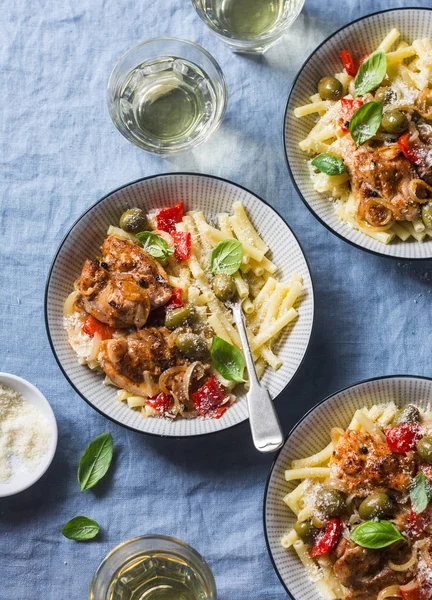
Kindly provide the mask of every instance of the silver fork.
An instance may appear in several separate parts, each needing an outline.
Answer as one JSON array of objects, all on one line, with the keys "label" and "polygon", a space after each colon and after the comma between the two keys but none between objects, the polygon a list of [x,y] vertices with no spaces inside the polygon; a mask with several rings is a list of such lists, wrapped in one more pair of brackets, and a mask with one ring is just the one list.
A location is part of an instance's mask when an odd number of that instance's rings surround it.
[{"label": "silver fork", "polygon": [[233,304],[233,312],[234,318],[240,337],[249,378],[249,390],[247,394],[247,398],[250,424],[253,441],[256,448],[262,452],[273,452],[279,449],[283,444],[283,436],[280,424],[270,394],[260,383],[256,373],[254,362],[248,339],[241,304],[241,300]]}]

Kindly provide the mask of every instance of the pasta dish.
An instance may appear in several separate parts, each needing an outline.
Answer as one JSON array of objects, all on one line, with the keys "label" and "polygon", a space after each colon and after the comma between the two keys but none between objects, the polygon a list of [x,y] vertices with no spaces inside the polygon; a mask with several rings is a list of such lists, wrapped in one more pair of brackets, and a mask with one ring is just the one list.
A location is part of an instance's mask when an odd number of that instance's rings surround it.
[{"label": "pasta dish", "polygon": [[346,430],[336,427],[330,430],[331,442],[321,451],[311,457],[294,460],[285,474],[286,481],[302,480],[296,488],[285,496],[284,501],[297,518],[293,529],[282,538],[282,546],[295,550],[324,599],[363,600],[382,600],[390,598],[402,598],[406,600],[431,600],[432,593],[432,413],[424,413],[412,404],[398,410],[394,403],[387,403],[357,410]]},{"label": "pasta dish", "polygon": [[400,32],[393,28],[373,53],[355,59],[347,49],[340,52],[344,70],[332,76],[323,77],[318,84],[318,92],[310,97],[311,102],[294,110],[295,117],[317,114],[317,119],[310,132],[300,143],[300,148],[310,156],[310,174],[315,191],[328,196],[334,203],[336,214],[343,222],[386,245],[396,238],[405,241],[411,237],[420,242],[432,235],[432,45],[429,39],[414,40],[411,44],[400,40]]},{"label": "pasta dish", "polygon": [[247,385],[239,335],[234,324],[232,302],[241,302],[258,375],[262,376],[267,364],[276,370],[283,364],[274,351],[275,342],[298,315],[295,307],[300,301],[303,290],[301,274],[293,274],[287,283],[276,280],[277,266],[268,258],[269,248],[254,228],[242,204],[235,201],[232,215],[220,214],[211,225],[200,210],[184,214],[184,205],[180,202],[174,206],[160,208],[146,215],[140,208],[129,209],[120,217],[120,227],[110,225],[98,259],[87,259],[64,307],[64,323],[70,343],[82,364],[105,373],[105,384],[118,387],[117,398],[146,417],[188,418],[197,417],[220,418],[236,398],[236,385]]}]

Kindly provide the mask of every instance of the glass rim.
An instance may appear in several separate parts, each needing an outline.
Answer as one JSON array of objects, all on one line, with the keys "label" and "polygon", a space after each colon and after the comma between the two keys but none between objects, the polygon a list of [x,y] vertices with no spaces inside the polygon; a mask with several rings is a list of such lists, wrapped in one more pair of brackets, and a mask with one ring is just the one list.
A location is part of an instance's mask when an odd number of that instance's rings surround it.
[{"label": "glass rim", "polygon": [[104,557],[97,568],[91,582],[90,587],[89,597],[92,597],[92,594],[99,575],[106,563],[120,550],[139,541],[149,541],[154,540],[157,542],[169,542],[190,553],[193,557],[199,561],[204,571],[204,575],[209,579],[212,595],[214,596],[213,600],[217,600],[217,593],[216,584],[213,573],[208,563],[200,553],[187,543],[175,537],[157,534],[145,534],[147,535],[139,536],[123,541],[110,550]]},{"label": "glass rim", "polygon": [[[115,63],[108,80],[106,91],[109,114],[113,123],[119,132],[131,143],[143,150],[147,152],[161,156],[170,156],[194,149],[208,140],[210,136],[218,130],[225,116],[228,104],[228,86],[223,72],[217,60],[203,47],[198,43],[173,36],[159,36],[144,40],[130,47]],[[126,129],[117,122],[112,105],[113,91],[119,82],[115,81],[121,72],[122,65],[130,55],[138,50],[159,41],[172,42],[197,50],[204,58],[208,60],[215,71],[216,75],[212,77],[207,74],[207,77],[211,80],[216,79],[220,92],[220,109],[212,124],[204,134],[200,135],[189,142],[183,144],[178,147],[163,147],[159,149],[151,148],[137,140],[135,136],[127,135]],[[162,52],[159,56],[163,56]]]},{"label": "glass rim", "polygon": [[300,14],[305,3],[305,0],[301,0],[297,14],[287,23],[275,28],[269,32],[264,33],[253,37],[242,37],[232,34],[228,35],[219,28],[215,24],[212,20],[208,18],[204,11],[200,7],[197,0],[191,0],[194,7],[197,13],[203,22],[217,35],[224,40],[233,44],[237,43],[240,46],[249,46],[253,43],[255,45],[261,43],[271,42],[281,36],[287,30],[288,30]]}]

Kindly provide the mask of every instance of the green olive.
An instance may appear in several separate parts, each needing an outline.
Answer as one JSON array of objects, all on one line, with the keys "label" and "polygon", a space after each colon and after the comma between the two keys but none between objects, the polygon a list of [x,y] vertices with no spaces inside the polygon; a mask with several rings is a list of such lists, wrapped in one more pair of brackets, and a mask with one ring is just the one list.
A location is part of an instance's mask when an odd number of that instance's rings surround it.
[{"label": "green olive", "polygon": [[319,511],[323,513],[327,517],[332,517],[341,515],[344,511],[346,507],[346,502],[344,494],[343,494],[337,490],[329,489],[323,489],[318,492],[317,497],[316,504]]},{"label": "green olive", "polygon": [[178,335],[176,339],[176,346],[181,353],[192,360],[206,360],[209,356],[209,351],[207,343],[204,337],[193,333],[186,332]]},{"label": "green olive", "polygon": [[423,222],[427,228],[432,229],[432,201],[430,201],[425,204],[423,204],[421,214]]},{"label": "green olive", "polygon": [[384,103],[382,104],[387,104],[394,100],[396,97],[395,91],[388,87],[382,86],[377,89],[375,93],[375,101],[380,102]]},{"label": "green olive", "polygon": [[218,299],[225,302],[233,299],[236,293],[236,289],[233,277],[229,275],[223,274],[219,274],[214,277],[212,284],[214,292]]},{"label": "green olive", "polygon": [[370,495],[364,499],[360,505],[358,510],[360,517],[364,520],[369,520],[377,518],[381,519],[382,518],[391,516],[394,510],[394,506],[390,497],[386,494],[377,492]]},{"label": "green olive", "polygon": [[383,129],[387,132],[391,134],[401,134],[407,129],[409,124],[406,115],[400,111],[396,110],[392,110],[384,113],[381,124]]},{"label": "green olive", "polygon": [[193,306],[184,306],[179,308],[167,310],[165,317],[165,326],[170,329],[173,329],[189,323],[193,322],[195,315],[195,311]]},{"label": "green olive", "polygon": [[343,93],[343,87],[341,82],[333,76],[328,76],[321,79],[318,84],[318,92],[320,96],[323,100],[338,100],[342,97]]},{"label": "green olive", "polygon": [[432,436],[424,436],[417,444],[417,451],[421,459],[427,462],[432,462]]},{"label": "green olive", "polygon": [[129,233],[135,234],[143,231],[147,228],[148,224],[146,215],[141,209],[137,208],[133,208],[126,211],[121,215],[120,220],[120,227],[125,231]]},{"label": "green olive", "polygon": [[393,425],[398,425],[408,423],[416,423],[420,422],[421,416],[419,410],[416,406],[412,405],[408,405],[398,410],[393,420]]},{"label": "green olive", "polygon": [[294,529],[298,536],[303,539],[309,539],[313,537],[318,533],[318,529],[313,526],[310,521],[305,521],[301,522],[297,521],[294,526]]}]

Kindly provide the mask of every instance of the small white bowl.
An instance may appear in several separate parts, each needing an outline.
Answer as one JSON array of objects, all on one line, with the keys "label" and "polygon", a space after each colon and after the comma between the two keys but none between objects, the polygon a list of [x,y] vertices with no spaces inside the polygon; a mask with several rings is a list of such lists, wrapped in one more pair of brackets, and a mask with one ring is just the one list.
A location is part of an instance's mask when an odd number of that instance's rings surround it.
[{"label": "small white bowl", "polygon": [[298,422],[288,435],[285,444],[273,463],[267,483],[264,499],[264,528],[268,550],[277,575],[291,598],[295,600],[323,600],[321,596],[293,549],[284,549],[281,544],[281,539],[295,524],[295,516],[283,501],[284,496],[295,488],[298,482],[286,482],[284,477],[285,469],[290,465],[292,460],[312,455],[329,444],[331,427],[347,428],[356,410],[365,406],[370,407],[375,404],[393,402],[400,407],[412,403],[424,410],[430,411],[432,403],[432,379],[418,376],[396,375],[366,380],[341,390],[318,403]]},{"label": "small white bowl", "polygon": [[231,212],[233,201],[242,201],[252,221],[272,251],[272,260],[280,267],[277,275],[286,283],[293,272],[303,274],[305,292],[299,307],[299,316],[291,329],[283,334],[278,342],[277,352],[283,363],[278,371],[267,369],[262,382],[275,400],[291,381],[301,364],[309,344],[314,317],[314,298],[312,281],[307,263],[299,243],[287,224],[269,204],[245,188],[218,177],[191,173],[170,173],[147,177],[124,186],[107,195],[84,213],[68,232],[56,254],[48,277],[45,300],[45,314],[48,337],[55,357],[63,373],[74,388],[91,406],[113,421],[135,431],[158,436],[187,437],[219,432],[242,422],[248,418],[246,393],[238,393],[238,399],[220,419],[182,419],[173,421],[157,418],[143,419],[140,414],[117,400],[116,388],[103,385],[103,376],[78,363],[76,355],[69,344],[63,324],[63,305],[81,271],[84,259],[97,256],[109,225],[118,223],[119,217],[126,208],[136,206],[147,212],[161,206],[183,200],[186,210],[199,209],[210,219],[222,212]]},{"label": "small white bowl", "polygon": [[57,445],[58,433],[56,420],[52,409],[49,403],[43,394],[34,386],[29,382],[18,376],[6,373],[0,373],[0,384],[7,386],[11,388],[22,396],[25,401],[34,406],[43,414],[50,424],[51,430],[51,437],[48,449],[38,465],[34,470],[27,470],[23,467],[19,467],[14,471],[10,480],[6,482],[0,482],[0,498],[10,496],[16,494],[25,490],[38,481],[48,469],[54,457]]},{"label": "small white bowl", "polygon": [[342,222],[334,213],[334,205],[326,196],[315,191],[310,176],[308,161],[308,155],[299,149],[299,142],[307,136],[315,123],[314,114],[300,119],[294,116],[294,108],[310,102],[309,96],[315,92],[318,81],[325,75],[330,75],[342,71],[342,66],[339,51],[344,48],[349,49],[354,56],[363,56],[375,49],[392,27],[401,31],[401,39],[409,42],[430,36],[432,25],[432,8],[411,8],[407,7],[382,11],[363,17],[348,24],[334,33],[321,43],[307,59],[294,81],[287,104],[284,121],[284,140],[287,163],[292,180],[301,199],[316,218],[334,234],[360,249],[382,256],[410,260],[424,260],[432,258],[432,239],[422,242],[411,239],[405,242],[395,240],[387,245],[383,244]]}]

